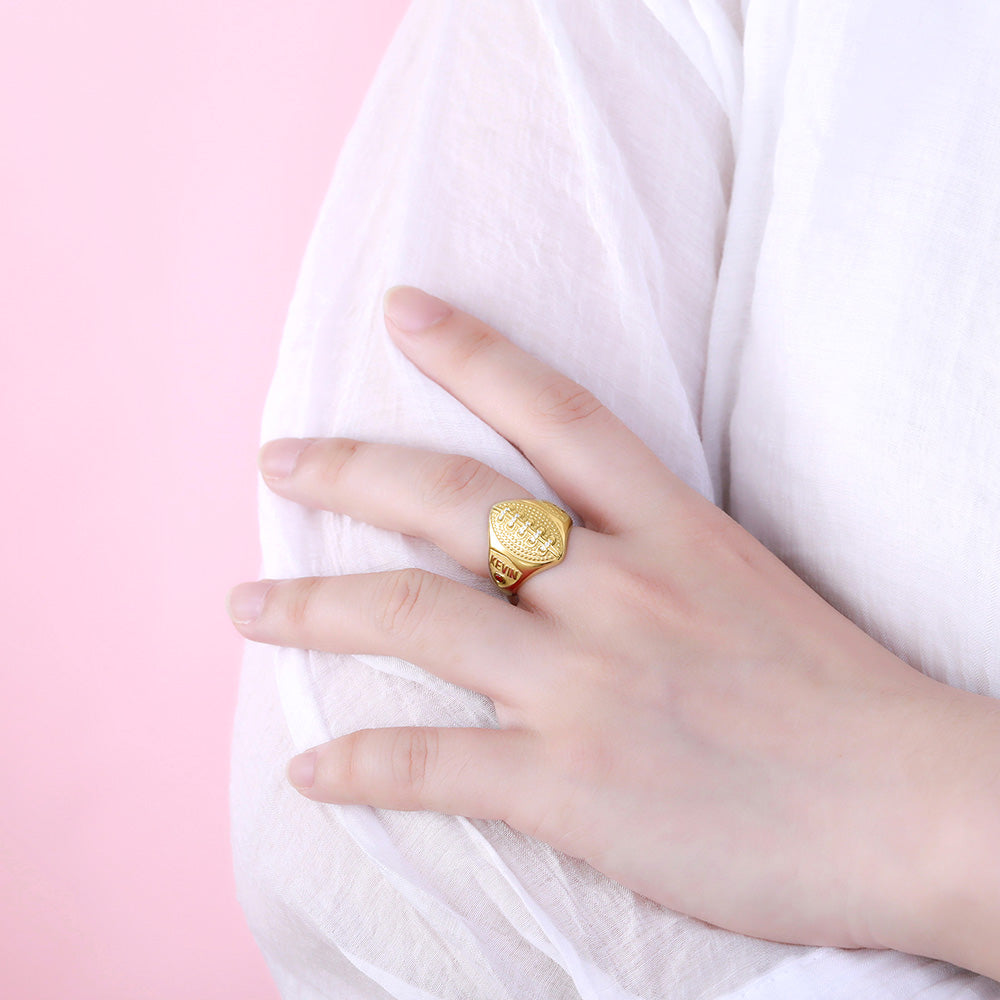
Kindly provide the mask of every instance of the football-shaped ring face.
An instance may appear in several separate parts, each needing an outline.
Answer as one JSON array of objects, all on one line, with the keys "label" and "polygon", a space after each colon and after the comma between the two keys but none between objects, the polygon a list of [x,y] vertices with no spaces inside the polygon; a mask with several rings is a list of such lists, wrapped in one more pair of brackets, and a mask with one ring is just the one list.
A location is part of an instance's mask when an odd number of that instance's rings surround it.
[{"label": "football-shaped ring face", "polygon": [[[492,577],[499,586],[509,588],[517,584],[527,569],[557,563],[565,556],[566,534],[555,514],[556,508],[551,513],[540,501],[524,500],[514,500],[495,504],[490,513],[490,528],[491,542],[490,569]],[[523,571],[517,564],[528,564]]]}]

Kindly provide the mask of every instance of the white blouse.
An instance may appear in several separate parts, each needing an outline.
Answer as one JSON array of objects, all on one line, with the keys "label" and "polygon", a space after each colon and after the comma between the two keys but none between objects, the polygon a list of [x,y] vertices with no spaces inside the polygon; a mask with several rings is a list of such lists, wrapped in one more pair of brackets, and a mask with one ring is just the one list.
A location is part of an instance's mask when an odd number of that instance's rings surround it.
[{"label": "white blouse", "polygon": [[[260,437],[345,435],[475,455],[543,498],[559,500],[513,447],[412,366],[391,344],[382,325],[381,294],[394,283],[416,284],[474,313],[595,392],[683,478],[730,513],[839,610],[911,665],[949,684],[1000,697],[1000,3],[909,0],[653,0],[415,0],[392,42],[341,158],[299,275]],[[1000,984],[936,961],[895,953],[789,946],[742,937],[672,912],[499,823],[311,803],[286,785],[283,766],[292,753],[355,729],[380,725],[495,725],[491,704],[396,658],[328,654],[247,643],[233,751],[233,840],[240,899],[284,998],[786,1000],[1000,998]],[[418,566],[490,589],[426,542],[292,504],[260,486],[262,577],[282,578]]]}]

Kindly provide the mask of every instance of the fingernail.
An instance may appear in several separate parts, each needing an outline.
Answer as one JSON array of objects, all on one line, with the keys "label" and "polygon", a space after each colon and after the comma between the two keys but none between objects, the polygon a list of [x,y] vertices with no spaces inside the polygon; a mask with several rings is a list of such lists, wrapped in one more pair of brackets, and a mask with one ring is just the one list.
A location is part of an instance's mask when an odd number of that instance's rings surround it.
[{"label": "fingernail", "polygon": [[422,331],[451,315],[453,310],[449,304],[416,288],[409,286],[395,286],[387,291],[383,301],[384,311],[393,324],[404,332],[415,333]]},{"label": "fingernail", "polygon": [[227,599],[227,609],[233,621],[238,624],[247,624],[257,619],[262,612],[267,592],[273,587],[274,581],[266,580],[240,584],[233,588],[229,593]]},{"label": "fingernail", "polygon": [[260,450],[258,454],[258,467],[265,478],[277,479],[289,476],[294,470],[300,455],[308,445],[314,442],[315,438],[285,438],[266,443]]},{"label": "fingernail", "polygon": [[302,789],[311,788],[314,782],[317,750],[310,750],[291,759],[287,768],[288,781],[297,788]]}]

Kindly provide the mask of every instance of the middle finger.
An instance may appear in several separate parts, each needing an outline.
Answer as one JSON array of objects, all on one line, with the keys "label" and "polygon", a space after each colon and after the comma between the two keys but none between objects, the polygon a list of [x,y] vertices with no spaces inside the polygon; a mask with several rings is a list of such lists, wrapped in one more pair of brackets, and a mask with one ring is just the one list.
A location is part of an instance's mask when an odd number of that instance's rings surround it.
[{"label": "middle finger", "polygon": [[398,445],[362,442],[344,438],[323,438],[306,441],[289,475],[271,475],[272,471],[289,467],[287,457],[304,442],[300,439],[278,439],[262,447],[258,463],[270,489],[301,504],[344,514],[373,525],[430,540],[466,568],[482,576],[489,576],[485,549],[487,516],[494,503],[531,497],[522,487],[472,457]]}]

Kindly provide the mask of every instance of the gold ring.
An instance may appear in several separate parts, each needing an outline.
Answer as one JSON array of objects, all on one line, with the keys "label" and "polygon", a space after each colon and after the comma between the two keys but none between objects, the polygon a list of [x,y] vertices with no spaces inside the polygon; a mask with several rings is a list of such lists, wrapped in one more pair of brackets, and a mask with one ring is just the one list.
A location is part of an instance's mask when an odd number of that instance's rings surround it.
[{"label": "gold ring", "polygon": [[562,561],[565,555],[572,521],[568,513],[556,505],[545,501],[518,499],[495,504],[491,509],[489,519],[489,572],[496,585],[509,596],[515,595],[520,587],[529,577]]}]

